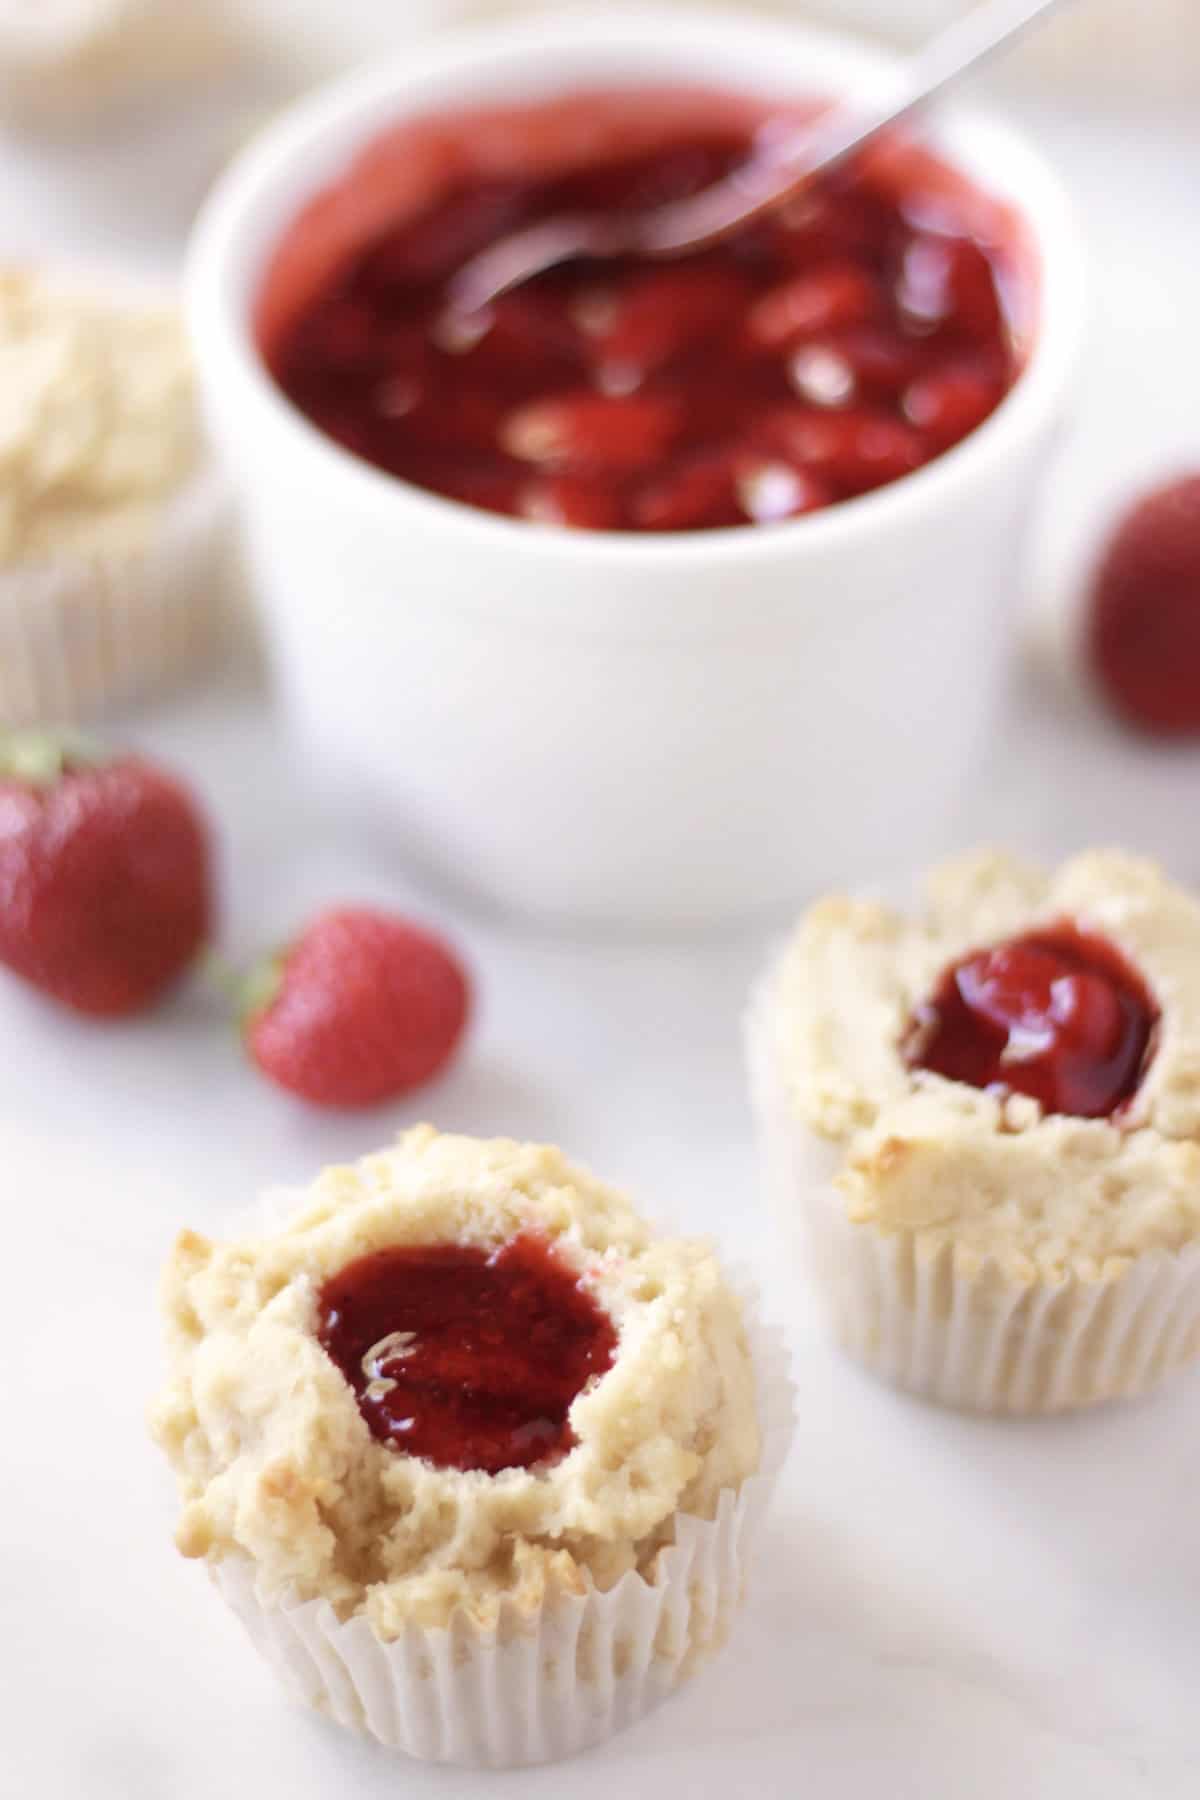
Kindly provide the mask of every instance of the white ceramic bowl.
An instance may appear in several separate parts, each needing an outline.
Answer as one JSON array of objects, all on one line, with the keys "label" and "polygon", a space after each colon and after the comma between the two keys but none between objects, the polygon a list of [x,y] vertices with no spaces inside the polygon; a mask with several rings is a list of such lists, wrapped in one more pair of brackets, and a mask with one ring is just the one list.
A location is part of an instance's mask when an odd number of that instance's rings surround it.
[{"label": "white ceramic bowl", "polygon": [[1072,222],[1055,178],[1021,141],[990,123],[948,120],[936,135],[951,160],[1022,211],[1041,257],[1041,315],[1029,364],[1000,410],[959,447],[896,485],[787,525],[655,537],[563,531],[495,517],[408,486],[347,454],[298,415],[262,368],[248,322],[266,257],[303,202],[382,129],[405,116],[479,98],[531,99],[578,86],[704,83],[773,96],[853,90],[886,79],[886,58],[792,24],[674,13],[528,22],[446,40],[307,99],[247,152],[219,186],[197,229],[190,265],[191,316],[210,417],[239,485],[274,664],[306,751],[381,839],[430,873],[510,911],[558,922],[665,927],[712,923],[788,905],[819,884],[922,859],[944,842],[1001,681],[1026,525],[1041,481],[1079,337],[1080,264]]}]

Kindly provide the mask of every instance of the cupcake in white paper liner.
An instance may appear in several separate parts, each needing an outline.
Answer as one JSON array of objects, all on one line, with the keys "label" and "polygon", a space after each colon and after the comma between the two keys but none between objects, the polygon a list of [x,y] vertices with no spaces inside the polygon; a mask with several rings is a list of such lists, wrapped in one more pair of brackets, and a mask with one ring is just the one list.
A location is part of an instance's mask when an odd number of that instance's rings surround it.
[{"label": "cupcake in white paper liner", "polygon": [[[655,1238],[618,1195],[547,1148],[444,1137],[420,1127],[389,1153],[324,1175],[296,1213],[294,1196],[269,1196],[274,1234],[216,1247],[185,1233],[168,1268],[164,1294],[172,1352],[171,1380],[155,1411],[155,1428],[179,1475],[184,1498],[179,1547],[207,1559],[212,1579],[293,1696],[346,1726],[423,1759],[498,1767],[554,1760],[587,1748],[646,1715],[723,1643],[742,1597],[753,1538],[791,1440],[792,1396],[783,1341],[758,1323],[756,1298],[726,1283],[705,1245]],[[367,1422],[372,1402],[332,1359],[378,1256],[429,1255],[429,1246],[488,1251],[488,1268],[529,1242],[533,1233],[615,1328],[611,1363],[576,1394],[558,1459],[491,1471],[403,1453]],[[374,1359],[369,1372],[407,1381],[420,1373]]]},{"label": "cupcake in white paper liner", "polygon": [[[813,1279],[841,1346],[881,1378],[933,1401],[986,1412],[1048,1413],[1143,1393],[1200,1356],[1200,905],[1148,863],[1110,851],[1077,857],[1051,876],[992,852],[961,858],[934,871],[915,916],[870,899],[838,897],[814,906],[754,996],[747,1025],[750,1075],[769,1197],[786,1256]],[[964,992],[985,1015],[987,1045],[999,1051],[1001,1080],[947,1073],[946,1031]]]},{"label": "cupcake in white paper liner", "polygon": [[[1200,81],[1200,16],[1192,0],[1087,0],[1087,4],[1061,7],[1015,45],[1001,62],[1000,75],[1006,86],[1026,87],[1042,83],[1095,100],[1100,96],[1142,106],[1156,100],[1192,98]],[[807,10],[841,28],[867,28],[895,41],[916,45],[964,14],[967,0],[816,0]],[[790,6],[792,0],[770,0],[771,11]]]},{"label": "cupcake in white paper liner", "polygon": [[1122,0],[1088,0],[1088,5],[1063,8],[1017,48],[1013,74],[1039,76],[1060,88],[1086,94],[1091,99],[1101,95],[1144,106],[1155,101],[1193,99],[1200,76],[1200,19],[1193,0],[1143,0],[1134,8]]},{"label": "cupcake in white paper liner", "polygon": [[229,0],[0,0],[0,116],[22,125],[75,127],[113,108],[146,98],[159,99],[178,84],[206,76],[230,58],[240,38]]},{"label": "cupcake in white paper liner", "polygon": [[233,627],[233,546],[228,491],[202,440],[184,327],[175,306],[135,284],[73,272],[0,272],[0,588],[0,724],[80,722],[113,707],[163,692],[205,667],[228,644]]}]

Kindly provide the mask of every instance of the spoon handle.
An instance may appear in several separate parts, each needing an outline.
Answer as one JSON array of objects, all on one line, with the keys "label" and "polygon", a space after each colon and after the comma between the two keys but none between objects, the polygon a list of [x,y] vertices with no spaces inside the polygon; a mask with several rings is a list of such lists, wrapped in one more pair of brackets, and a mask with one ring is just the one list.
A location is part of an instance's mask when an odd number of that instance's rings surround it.
[{"label": "spoon handle", "polygon": [[995,53],[1013,43],[1023,33],[1069,0],[980,0],[912,55],[897,69],[895,82],[874,101],[868,101],[865,107],[839,108],[828,120],[828,130],[818,127],[816,135],[809,134],[804,156],[826,167],[841,160],[877,132],[898,121],[971,70],[984,64]]},{"label": "spoon handle", "polygon": [[710,245],[801,192],[816,174],[836,164],[1010,42],[1068,0],[980,0],[900,66],[886,88],[864,104],[838,105],[805,127],[776,132],[757,144],[749,158],[720,180],[688,198],[630,216],[568,216],[542,220],[488,247],[469,260],[450,283],[448,297],[452,311],[475,312],[512,288],[558,264],[583,255],[602,258],[625,253],[668,259]]},{"label": "spoon handle", "polygon": [[903,62],[877,96],[837,106],[809,125],[777,134],[727,177],[689,199],[662,207],[638,221],[636,247],[647,254],[668,256],[717,240],[739,225],[778,206],[802,190],[815,174],[837,165],[887,127],[899,121],[1069,0],[981,0]]}]

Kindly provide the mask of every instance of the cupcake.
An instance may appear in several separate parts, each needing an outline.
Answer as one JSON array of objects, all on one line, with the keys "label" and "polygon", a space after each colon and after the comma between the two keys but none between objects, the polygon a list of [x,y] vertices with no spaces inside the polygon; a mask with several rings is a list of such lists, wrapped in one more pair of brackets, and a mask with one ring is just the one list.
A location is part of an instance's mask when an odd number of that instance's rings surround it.
[{"label": "cupcake", "polygon": [[741,1596],[748,1541],[785,1445],[789,1401],[775,1348],[753,1357],[742,1305],[704,1244],[656,1238],[620,1196],[550,1148],[444,1135],[421,1126],[388,1151],[324,1173],[276,1228],[218,1245],[187,1231],[178,1239],[163,1280],[170,1371],[152,1425],[179,1478],[183,1507],[176,1541],[186,1556],[206,1559],[216,1584],[296,1697],[386,1744],[429,1759],[496,1766],[548,1760],[575,1752],[642,1716],[721,1644]]},{"label": "cupcake", "polygon": [[226,630],[230,572],[229,524],[224,486],[203,447],[183,322],[174,306],[61,278],[13,269],[0,280],[0,724],[79,721],[114,705],[163,691],[212,657]]},{"label": "cupcake", "polygon": [[1062,9],[1018,47],[1013,70],[1018,77],[1031,74],[1050,79],[1057,87],[1083,93],[1093,100],[1102,95],[1138,98],[1142,104],[1156,101],[1193,99],[1200,76],[1200,23],[1193,0],[1145,0],[1134,10],[1122,0],[1090,0],[1088,6]]},{"label": "cupcake", "polygon": [[0,0],[0,116],[23,125],[70,125],[131,102],[208,73],[229,56],[235,36],[228,0],[35,0]]},{"label": "cupcake", "polygon": [[831,896],[811,908],[755,998],[749,1031],[752,1078],[777,1220],[787,1245],[812,1272],[844,1348],[881,1377],[928,1398],[985,1411],[1040,1414],[1143,1392],[1200,1354],[1200,904],[1150,863],[1115,851],[1081,854],[1050,875],[1005,855],[982,851],[935,868],[913,913],[866,898]]},{"label": "cupcake", "polygon": [[[1038,22],[1037,28],[1010,49],[1002,64],[1005,81],[1017,85],[1049,80],[1056,87],[1086,95],[1094,105],[1101,96],[1119,95],[1126,105],[1133,96],[1143,105],[1158,99],[1192,99],[1200,73],[1200,24],[1194,0],[1142,0],[1134,7],[1126,0],[1090,0],[1086,6],[1062,7]],[[821,0],[809,10],[843,29],[860,26],[907,43],[918,45],[965,13],[962,0],[839,0]]]}]

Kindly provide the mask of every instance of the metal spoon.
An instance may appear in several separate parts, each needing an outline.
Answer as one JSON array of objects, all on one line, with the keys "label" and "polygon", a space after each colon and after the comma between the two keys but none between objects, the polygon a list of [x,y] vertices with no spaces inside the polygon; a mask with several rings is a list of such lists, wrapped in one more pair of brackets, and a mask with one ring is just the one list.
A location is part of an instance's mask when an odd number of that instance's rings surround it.
[{"label": "metal spoon", "polygon": [[451,310],[458,315],[477,313],[498,297],[545,271],[575,258],[604,259],[628,255],[651,259],[676,257],[716,242],[765,212],[787,203],[818,174],[837,164],[1063,4],[1066,0],[982,0],[901,65],[895,83],[879,100],[867,105],[841,105],[811,126],[772,136],[724,178],[693,196],[648,211],[611,215],[576,214],[552,217],[508,235],[469,260],[452,279],[447,292]]}]

